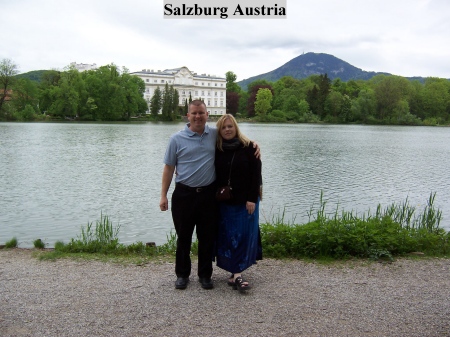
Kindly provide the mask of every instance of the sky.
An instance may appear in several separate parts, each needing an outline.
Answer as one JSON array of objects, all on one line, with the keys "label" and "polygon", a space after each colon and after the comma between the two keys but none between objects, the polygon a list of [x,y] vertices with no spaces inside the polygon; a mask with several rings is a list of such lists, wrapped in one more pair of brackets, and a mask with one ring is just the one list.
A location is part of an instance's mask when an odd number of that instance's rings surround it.
[{"label": "sky", "polygon": [[[0,27],[3,35],[0,44],[0,59],[11,59],[18,67],[19,73],[35,70],[53,69],[62,70],[72,62],[101,65],[114,64],[134,72],[144,69],[163,70],[185,66],[194,72],[224,77],[227,71],[235,72],[238,81],[274,70],[300,55],[309,52],[330,54],[366,71],[386,72],[405,77],[417,76],[450,78],[450,0],[286,0],[286,19],[164,19],[164,0],[89,0],[68,1],[64,0],[0,0]],[[256,0],[239,0],[241,6],[252,5]],[[227,0],[215,0],[221,2],[227,7]],[[186,0],[187,5],[196,1]]]}]

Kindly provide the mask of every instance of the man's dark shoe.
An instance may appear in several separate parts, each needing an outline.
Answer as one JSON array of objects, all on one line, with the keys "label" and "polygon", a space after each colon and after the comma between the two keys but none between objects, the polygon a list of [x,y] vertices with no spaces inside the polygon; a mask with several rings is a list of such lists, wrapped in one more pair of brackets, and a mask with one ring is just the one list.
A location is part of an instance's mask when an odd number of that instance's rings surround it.
[{"label": "man's dark shoe", "polygon": [[212,281],[211,278],[199,278],[199,282],[200,282],[203,289],[212,289],[214,286]]},{"label": "man's dark shoe", "polygon": [[189,278],[178,277],[175,283],[175,288],[178,289],[186,289],[187,285],[189,282]]}]

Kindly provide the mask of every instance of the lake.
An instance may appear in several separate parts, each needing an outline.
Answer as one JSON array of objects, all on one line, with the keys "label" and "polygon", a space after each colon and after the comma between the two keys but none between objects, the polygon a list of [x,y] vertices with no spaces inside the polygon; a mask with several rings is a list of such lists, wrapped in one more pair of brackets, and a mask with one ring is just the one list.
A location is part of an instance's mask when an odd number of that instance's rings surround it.
[{"label": "lake", "polygon": [[[100,219],[102,213],[108,215],[114,225],[121,224],[119,238],[121,243],[129,244],[138,241],[164,243],[173,226],[170,212],[160,212],[159,205],[163,158],[169,136],[184,127],[184,123],[125,123],[121,124],[67,123],[0,123],[0,245],[16,236],[22,248],[32,247],[35,239],[40,238],[51,248],[58,239],[65,242],[80,235],[82,226]],[[411,205],[422,211],[431,192],[436,192],[435,205],[443,211],[442,227],[450,231],[450,128],[436,127],[291,124],[264,124],[240,123],[241,131],[261,145],[263,168],[264,198],[261,204],[260,221],[264,222],[283,217],[288,223],[303,223],[308,221],[310,208],[318,206],[321,190],[327,203],[327,211],[333,214],[337,207],[360,214],[369,210],[374,212],[379,203],[384,207],[394,203],[403,203],[407,197]]]}]

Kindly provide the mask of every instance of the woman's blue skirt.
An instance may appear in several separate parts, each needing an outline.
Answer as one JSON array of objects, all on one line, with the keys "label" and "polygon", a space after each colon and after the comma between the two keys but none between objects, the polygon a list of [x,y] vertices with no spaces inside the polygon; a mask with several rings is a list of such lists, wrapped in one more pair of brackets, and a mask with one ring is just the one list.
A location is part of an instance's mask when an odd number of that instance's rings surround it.
[{"label": "woman's blue skirt", "polygon": [[262,252],[261,239],[259,225],[259,199],[256,204],[254,213],[250,215],[246,209],[246,205],[230,205],[220,202],[220,217],[216,247],[217,266],[231,273],[240,273],[258,261],[262,259]]}]

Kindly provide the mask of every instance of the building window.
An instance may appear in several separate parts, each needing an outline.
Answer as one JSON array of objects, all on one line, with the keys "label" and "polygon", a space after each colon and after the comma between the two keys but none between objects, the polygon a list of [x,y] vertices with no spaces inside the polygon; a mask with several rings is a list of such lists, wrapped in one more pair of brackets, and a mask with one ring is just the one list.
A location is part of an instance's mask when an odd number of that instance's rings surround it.
[{"label": "building window", "polygon": [[164,80],[161,80],[161,83],[164,83]]},{"label": "building window", "polygon": [[216,88],[217,87],[217,83],[215,83]]},{"label": "building window", "polygon": [[211,101],[209,99],[208,101],[208,106],[212,105],[211,104]]},{"label": "building window", "polygon": [[149,79],[146,79],[146,82],[149,82]]},{"label": "building window", "polygon": [[154,83],[157,83],[157,80],[155,78]]},{"label": "building window", "polygon": [[208,82],[208,86],[211,86],[210,82],[209,84]]},{"label": "building window", "polygon": [[198,96],[198,91],[195,91],[195,96]]},{"label": "building window", "polygon": [[223,83],[221,83],[221,87],[223,87]]},{"label": "building window", "polygon": [[217,92],[215,92],[215,96],[217,97]]},{"label": "building window", "polygon": [[204,93],[204,91],[201,92],[202,96],[206,95]]},{"label": "building window", "polygon": [[223,100],[220,101],[220,106],[223,107]]},{"label": "building window", "polygon": [[195,82],[195,85],[198,85],[198,82]]},{"label": "building window", "polygon": [[222,91],[220,96],[223,97],[223,93]]},{"label": "building window", "polygon": [[202,86],[204,86],[204,82],[202,82]]}]

